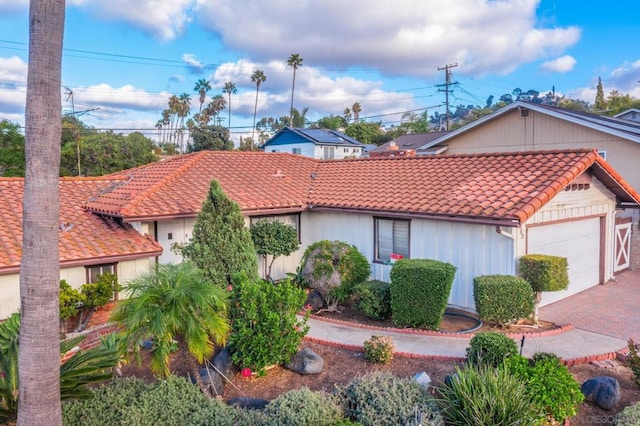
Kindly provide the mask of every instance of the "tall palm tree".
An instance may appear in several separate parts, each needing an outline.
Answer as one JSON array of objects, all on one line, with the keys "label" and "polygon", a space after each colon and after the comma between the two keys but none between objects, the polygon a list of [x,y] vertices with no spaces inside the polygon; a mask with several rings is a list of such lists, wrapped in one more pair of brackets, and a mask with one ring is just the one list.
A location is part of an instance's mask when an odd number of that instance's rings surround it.
[{"label": "tall palm tree", "polygon": [[287,65],[293,68],[292,92],[291,98],[289,126],[292,126],[293,114],[293,101],[294,97],[295,79],[297,69],[302,66],[303,58],[299,54],[295,53],[291,54],[287,61]]},{"label": "tall palm tree", "polygon": [[361,107],[359,103],[357,102],[353,104],[351,109],[353,114],[354,122],[358,122],[359,118],[359,115],[361,111]]},{"label": "tall palm tree", "polygon": [[25,124],[25,154],[26,170],[24,183],[23,212],[22,260],[20,267],[20,292],[22,323],[18,361],[19,387],[18,425],[62,425],[60,394],[59,282],[60,278],[58,245],[59,241],[59,184],[60,146],[62,122],[61,111],[61,68],[65,10],[65,0],[31,0],[29,12],[29,48]]},{"label": "tall palm tree", "polygon": [[230,127],[231,105],[231,95],[237,93],[237,89],[234,83],[230,81],[226,82],[223,88],[223,93],[226,93],[228,96],[228,128],[230,132]]},{"label": "tall palm tree", "polygon": [[219,94],[214,96],[207,106],[206,108],[208,112],[209,116],[215,117],[214,124],[219,126],[221,121],[219,116],[220,112],[226,108],[226,101],[223,96],[223,95]]},{"label": "tall palm tree", "polygon": [[200,102],[199,112],[202,112],[202,108],[204,103],[206,99],[206,95],[212,88],[209,81],[201,77],[196,83],[194,89],[199,95],[199,104]]},{"label": "tall palm tree", "polygon": [[252,151],[255,144],[254,138],[256,122],[257,106],[258,100],[258,96],[260,85],[266,81],[266,76],[262,70],[256,69],[251,76],[251,81],[256,84],[256,95],[254,109],[253,125],[252,130],[251,147]]},{"label": "tall palm tree", "polygon": [[180,150],[183,154],[183,148],[184,144],[183,142],[185,126],[185,119],[190,113],[190,103],[191,99],[189,94],[183,92],[178,98],[177,113],[179,120],[179,124],[177,128],[177,131],[180,138]]},{"label": "tall palm tree", "polygon": [[289,121],[294,127],[298,128],[302,128],[306,127],[307,122],[306,117],[307,112],[308,114],[309,107],[305,107],[300,111],[294,107],[292,111],[292,116]]},{"label": "tall palm tree", "polygon": [[178,342],[178,348],[186,354],[192,371],[196,380],[200,378],[198,365],[213,355],[215,345],[223,345],[230,326],[226,320],[227,305],[227,293],[221,286],[212,284],[203,276],[202,272],[190,263],[186,262],[179,264],[154,265],[148,271],[137,276],[128,284],[129,298],[119,301],[112,314],[111,320],[121,325],[123,344],[135,354],[139,354],[142,342],[150,337],[154,345],[151,354],[151,370],[158,376],[165,377],[170,374],[170,357],[174,340]]}]

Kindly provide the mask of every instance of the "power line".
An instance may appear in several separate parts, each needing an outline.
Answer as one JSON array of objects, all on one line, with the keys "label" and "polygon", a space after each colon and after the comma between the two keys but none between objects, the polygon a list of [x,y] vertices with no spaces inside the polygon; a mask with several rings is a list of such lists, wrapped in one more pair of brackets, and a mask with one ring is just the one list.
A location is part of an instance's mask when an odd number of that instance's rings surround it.
[{"label": "power line", "polygon": [[454,64],[449,64],[442,67],[438,67],[438,70],[445,70],[445,87],[444,91],[446,95],[445,99],[446,117],[446,130],[449,130],[450,117],[449,108],[449,92],[450,94],[449,85],[458,83],[451,83],[451,79],[452,73],[451,75],[450,69],[459,65],[456,63]]}]

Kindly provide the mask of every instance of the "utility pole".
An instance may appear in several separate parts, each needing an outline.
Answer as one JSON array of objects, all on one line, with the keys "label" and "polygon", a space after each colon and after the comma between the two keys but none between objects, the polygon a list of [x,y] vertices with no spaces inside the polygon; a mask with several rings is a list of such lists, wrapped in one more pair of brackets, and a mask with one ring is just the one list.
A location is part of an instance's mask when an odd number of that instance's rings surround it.
[{"label": "utility pole", "polygon": [[67,96],[67,101],[71,100],[72,111],[72,115],[74,120],[73,125],[73,134],[76,141],[77,160],[78,172],[78,176],[81,176],[81,172],[80,149],[80,139],[78,134],[76,124],[77,126],[76,119],[77,121],[75,110],[73,92],[71,89],[65,86],[65,93]]},{"label": "utility pole", "polygon": [[[449,85],[458,83],[451,83],[451,73],[450,69],[459,65],[455,63],[453,64],[449,64],[442,67],[438,67],[438,70],[445,70],[445,89],[439,89],[439,91],[444,91],[446,96],[445,98],[446,112],[446,129],[448,132],[450,123],[449,104],[449,92],[450,94]],[[442,84],[437,86],[443,86]]]}]

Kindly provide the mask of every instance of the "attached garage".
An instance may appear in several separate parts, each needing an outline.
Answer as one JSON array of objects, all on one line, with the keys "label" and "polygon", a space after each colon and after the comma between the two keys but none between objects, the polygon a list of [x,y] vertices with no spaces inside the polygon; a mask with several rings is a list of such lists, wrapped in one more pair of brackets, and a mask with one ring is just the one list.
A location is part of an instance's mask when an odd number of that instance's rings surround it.
[{"label": "attached garage", "polygon": [[604,256],[603,245],[604,216],[564,221],[550,224],[541,224],[529,227],[527,235],[527,254],[543,254],[566,257],[568,262],[569,286],[567,290],[543,293],[542,306],[587,289],[603,282],[604,278]]}]

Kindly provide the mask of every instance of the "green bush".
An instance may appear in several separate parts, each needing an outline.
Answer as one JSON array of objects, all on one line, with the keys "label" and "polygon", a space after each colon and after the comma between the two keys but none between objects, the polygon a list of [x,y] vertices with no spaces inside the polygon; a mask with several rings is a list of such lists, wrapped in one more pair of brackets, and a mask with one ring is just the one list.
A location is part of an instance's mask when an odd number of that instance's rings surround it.
[{"label": "green bush", "polygon": [[85,426],[111,425],[132,426],[147,425],[180,426],[185,425],[196,426],[248,424],[264,424],[264,421],[256,421],[257,415],[227,406],[221,401],[209,399],[200,392],[198,388],[183,378],[169,376],[167,379],[153,384],[147,384],[140,379],[130,378],[115,380],[109,384],[96,388],[94,399],[78,402],[63,402],[63,424],[71,426]]},{"label": "green bush", "polygon": [[483,321],[496,323],[500,325],[504,325],[519,319],[529,317],[533,314],[534,308],[534,295],[531,285],[523,279],[518,277],[506,275],[492,275],[490,276],[482,276],[474,278],[474,295],[475,307],[479,316]]},{"label": "green bush", "polygon": [[568,268],[567,259],[563,257],[535,254],[529,254],[521,257],[519,262],[520,274],[531,286],[534,292],[553,291],[557,291],[567,289],[569,282],[567,268]]},{"label": "green bush", "polygon": [[382,425],[411,424],[415,417],[422,415],[422,426],[437,425],[444,425],[432,398],[427,391],[410,379],[403,379],[386,372],[374,372],[352,380],[351,383],[336,388],[336,393],[347,417],[363,426],[374,425]]},{"label": "green bush", "polygon": [[232,331],[229,337],[229,344],[232,349],[232,360],[237,366],[261,372],[268,366],[276,364],[286,364],[297,351],[303,338],[308,331],[307,318],[301,321],[296,316],[306,298],[304,290],[297,287],[287,280],[276,285],[259,279],[248,279],[244,277],[237,277],[232,289],[231,313]]},{"label": "green bush", "polygon": [[479,368],[468,366],[462,369],[457,368],[454,376],[448,383],[439,389],[440,396],[439,403],[442,415],[449,425],[470,426],[507,425],[518,425],[527,426],[539,424],[543,418],[542,412],[536,408],[531,396],[527,391],[524,381],[513,374],[504,367],[495,368],[488,365],[484,365]]},{"label": "green bush", "polygon": [[321,392],[314,392],[305,387],[297,390],[293,390],[281,395],[277,398],[269,403],[265,408],[264,413],[268,418],[268,425],[280,426],[315,425],[319,426],[326,425],[333,425],[337,422],[341,421],[343,417],[342,408],[338,403],[335,396]]},{"label": "green bush", "polygon": [[505,359],[518,354],[518,350],[515,341],[501,333],[495,332],[479,332],[470,341],[470,345],[466,350],[466,360],[470,365],[481,366],[491,366],[496,367],[501,365]]},{"label": "green bush", "polygon": [[393,360],[394,348],[393,338],[386,336],[373,335],[372,337],[364,342],[364,354],[366,359],[373,363],[388,364]]},{"label": "green bush", "polygon": [[637,346],[633,339],[628,339],[627,345],[629,350],[628,357],[628,365],[634,375],[634,381],[636,385],[640,386],[640,356],[638,355]]},{"label": "green bush", "polygon": [[506,362],[506,366],[511,372],[525,381],[528,391],[531,395],[537,407],[548,416],[559,422],[577,415],[579,404],[585,399],[579,384],[573,377],[566,366],[562,364],[556,354],[540,353],[533,355],[531,362],[520,356],[513,357]]},{"label": "green bush", "polygon": [[620,412],[616,414],[613,424],[617,426],[636,426],[640,424],[640,403],[636,403],[626,407]]},{"label": "green bush", "polygon": [[372,280],[358,284],[353,288],[354,307],[370,318],[378,320],[384,320],[391,317],[391,306],[390,283],[376,280]]},{"label": "green bush", "polygon": [[370,275],[370,264],[364,255],[354,246],[344,242],[336,241],[321,240],[312,244],[306,249],[301,262],[301,275],[300,280],[307,283],[310,288],[318,291],[334,308],[337,303],[345,301],[351,293],[355,285],[368,279]]},{"label": "green bush", "polygon": [[435,260],[425,259],[403,259],[395,262],[390,272],[391,284],[390,290],[393,322],[398,326],[405,327],[421,328],[425,327],[434,330],[439,328],[444,315],[454,278],[456,269],[453,265]]},{"label": "green bush", "polygon": [[60,280],[60,287],[59,301],[60,311],[60,319],[63,320],[69,319],[75,317],[78,313],[85,297],[77,290],[71,287],[66,280]]}]

